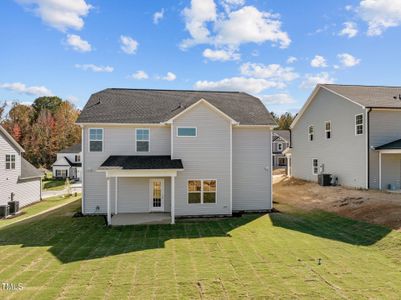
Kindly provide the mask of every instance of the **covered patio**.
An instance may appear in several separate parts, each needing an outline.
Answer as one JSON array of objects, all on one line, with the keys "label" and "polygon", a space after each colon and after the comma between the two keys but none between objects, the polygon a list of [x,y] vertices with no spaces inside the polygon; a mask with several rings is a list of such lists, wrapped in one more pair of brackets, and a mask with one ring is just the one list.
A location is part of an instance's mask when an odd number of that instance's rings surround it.
[{"label": "covered patio", "polygon": [[394,192],[401,191],[401,139],[385,144],[375,148],[375,150],[379,152],[379,190],[386,190]]},{"label": "covered patio", "polygon": [[[96,171],[105,173],[107,182],[107,221],[108,225],[122,226],[122,225],[175,223],[175,179],[178,171],[183,170],[183,166],[180,159],[173,159],[169,156],[110,156]],[[169,198],[169,202],[165,204],[165,199]]]}]

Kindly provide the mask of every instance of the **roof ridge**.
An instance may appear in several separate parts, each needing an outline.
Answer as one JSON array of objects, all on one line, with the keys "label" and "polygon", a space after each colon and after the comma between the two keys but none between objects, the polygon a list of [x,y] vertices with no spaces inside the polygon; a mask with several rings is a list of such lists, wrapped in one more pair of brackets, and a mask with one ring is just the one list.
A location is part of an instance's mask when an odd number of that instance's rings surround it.
[{"label": "roof ridge", "polygon": [[144,88],[107,88],[97,93],[99,93],[105,91],[122,91],[126,90],[131,91],[129,90],[136,91],[151,91],[170,92],[189,92],[193,93],[197,92],[202,93],[241,93],[248,94],[240,91],[229,91],[209,90],[197,90],[181,89],[183,90],[177,89],[158,89],[148,88],[150,89]]},{"label": "roof ridge", "polygon": [[397,86],[375,85],[371,85],[353,84],[331,84],[325,83],[327,84],[320,84],[323,86],[336,86],[353,87],[365,87],[370,88],[368,87],[377,88],[401,88],[401,86]]}]

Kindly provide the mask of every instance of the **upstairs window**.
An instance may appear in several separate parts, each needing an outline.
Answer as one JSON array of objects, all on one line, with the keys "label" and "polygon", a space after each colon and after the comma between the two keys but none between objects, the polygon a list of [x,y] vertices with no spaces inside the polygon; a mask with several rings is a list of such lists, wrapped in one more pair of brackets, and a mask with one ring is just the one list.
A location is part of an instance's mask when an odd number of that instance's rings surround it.
[{"label": "upstairs window", "polygon": [[318,159],[313,159],[312,162],[313,175],[318,175],[319,169],[318,163]]},{"label": "upstairs window", "polygon": [[309,141],[313,141],[314,139],[314,126],[309,126],[308,131],[308,137]]},{"label": "upstairs window", "polygon": [[326,121],[325,124],[325,131],[326,139],[331,139],[331,121]]},{"label": "upstairs window", "polygon": [[358,135],[362,135],[364,130],[363,127],[363,114],[360,114],[355,116],[355,134]]},{"label": "upstairs window", "polygon": [[216,180],[188,180],[188,204],[211,204],[216,203]]},{"label": "upstairs window", "polygon": [[150,130],[148,129],[136,129],[136,152],[149,152],[150,136]]},{"label": "upstairs window", "polygon": [[16,168],[16,164],[15,162],[16,160],[15,155],[6,155],[6,161],[5,168],[8,170],[14,170]]},{"label": "upstairs window", "polygon": [[196,137],[197,135],[197,128],[195,127],[178,127],[177,130],[177,136],[180,137]]},{"label": "upstairs window", "polygon": [[89,151],[92,152],[102,152],[103,150],[103,129],[97,129],[91,128],[93,129],[89,129]]},{"label": "upstairs window", "polygon": [[75,155],[75,162],[80,162],[81,160],[80,159],[80,155]]}]

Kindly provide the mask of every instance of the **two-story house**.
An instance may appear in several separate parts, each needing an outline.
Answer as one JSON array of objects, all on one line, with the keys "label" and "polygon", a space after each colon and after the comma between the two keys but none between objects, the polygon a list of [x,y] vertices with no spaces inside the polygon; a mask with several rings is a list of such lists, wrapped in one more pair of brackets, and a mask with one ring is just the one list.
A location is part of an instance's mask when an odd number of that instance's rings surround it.
[{"label": "two-story house", "polygon": [[401,173],[401,87],[342,85],[321,84],[317,86],[291,125],[292,135],[292,148],[286,154],[291,160],[291,168],[289,172],[292,176],[308,180],[316,180],[319,173],[333,174],[338,177],[339,184],[350,187],[380,189],[400,189]]},{"label": "two-story house", "polygon": [[290,130],[274,130],[273,133],[272,141],[273,163],[273,168],[283,168],[287,167],[287,158],[284,152],[290,145],[291,139],[291,135]]},{"label": "two-story house", "polygon": [[24,150],[4,128],[0,125],[0,206],[7,205],[9,201],[19,201],[20,208],[37,201],[41,200],[41,183],[42,173],[38,170],[22,157]]},{"label": "two-story house", "polygon": [[57,153],[57,158],[52,167],[53,178],[63,179],[67,178],[76,180],[81,181],[82,165],[81,159],[82,155],[82,148],[81,144],[76,144],[64,149]]},{"label": "two-story house", "polygon": [[[223,92],[123,89],[107,89],[92,95],[76,122],[82,126],[83,191],[82,210],[84,214],[106,214],[108,224],[135,224],[135,213],[166,213],[173,224],[176,216],[192,216],[231,215],[235,211],[269,211],[272,207],[272,178],[271,141],[272,129],[275,125],[273,118],[259,99],[242,92]],[[121,219],[129,214],[133,214],[131,219]]]}]

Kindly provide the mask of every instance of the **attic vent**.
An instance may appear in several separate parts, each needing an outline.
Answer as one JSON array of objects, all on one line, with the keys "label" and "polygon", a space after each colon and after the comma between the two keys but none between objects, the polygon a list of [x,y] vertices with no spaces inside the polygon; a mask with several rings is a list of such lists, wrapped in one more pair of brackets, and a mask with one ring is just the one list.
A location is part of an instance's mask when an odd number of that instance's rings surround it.
[{"label": "attic vent", "polygon": [[398,97],[396,96],[393,97],[394,100],[398,100],[397,99],[401,101],[401,94],[399,94]]},{"label": "attic vent", "polygon": [[177,110],[180,109],[185,108],[185,106],[184,105],[180,103],[178,106],[179,107],[174,108],[172,111],[172,112]]}]

